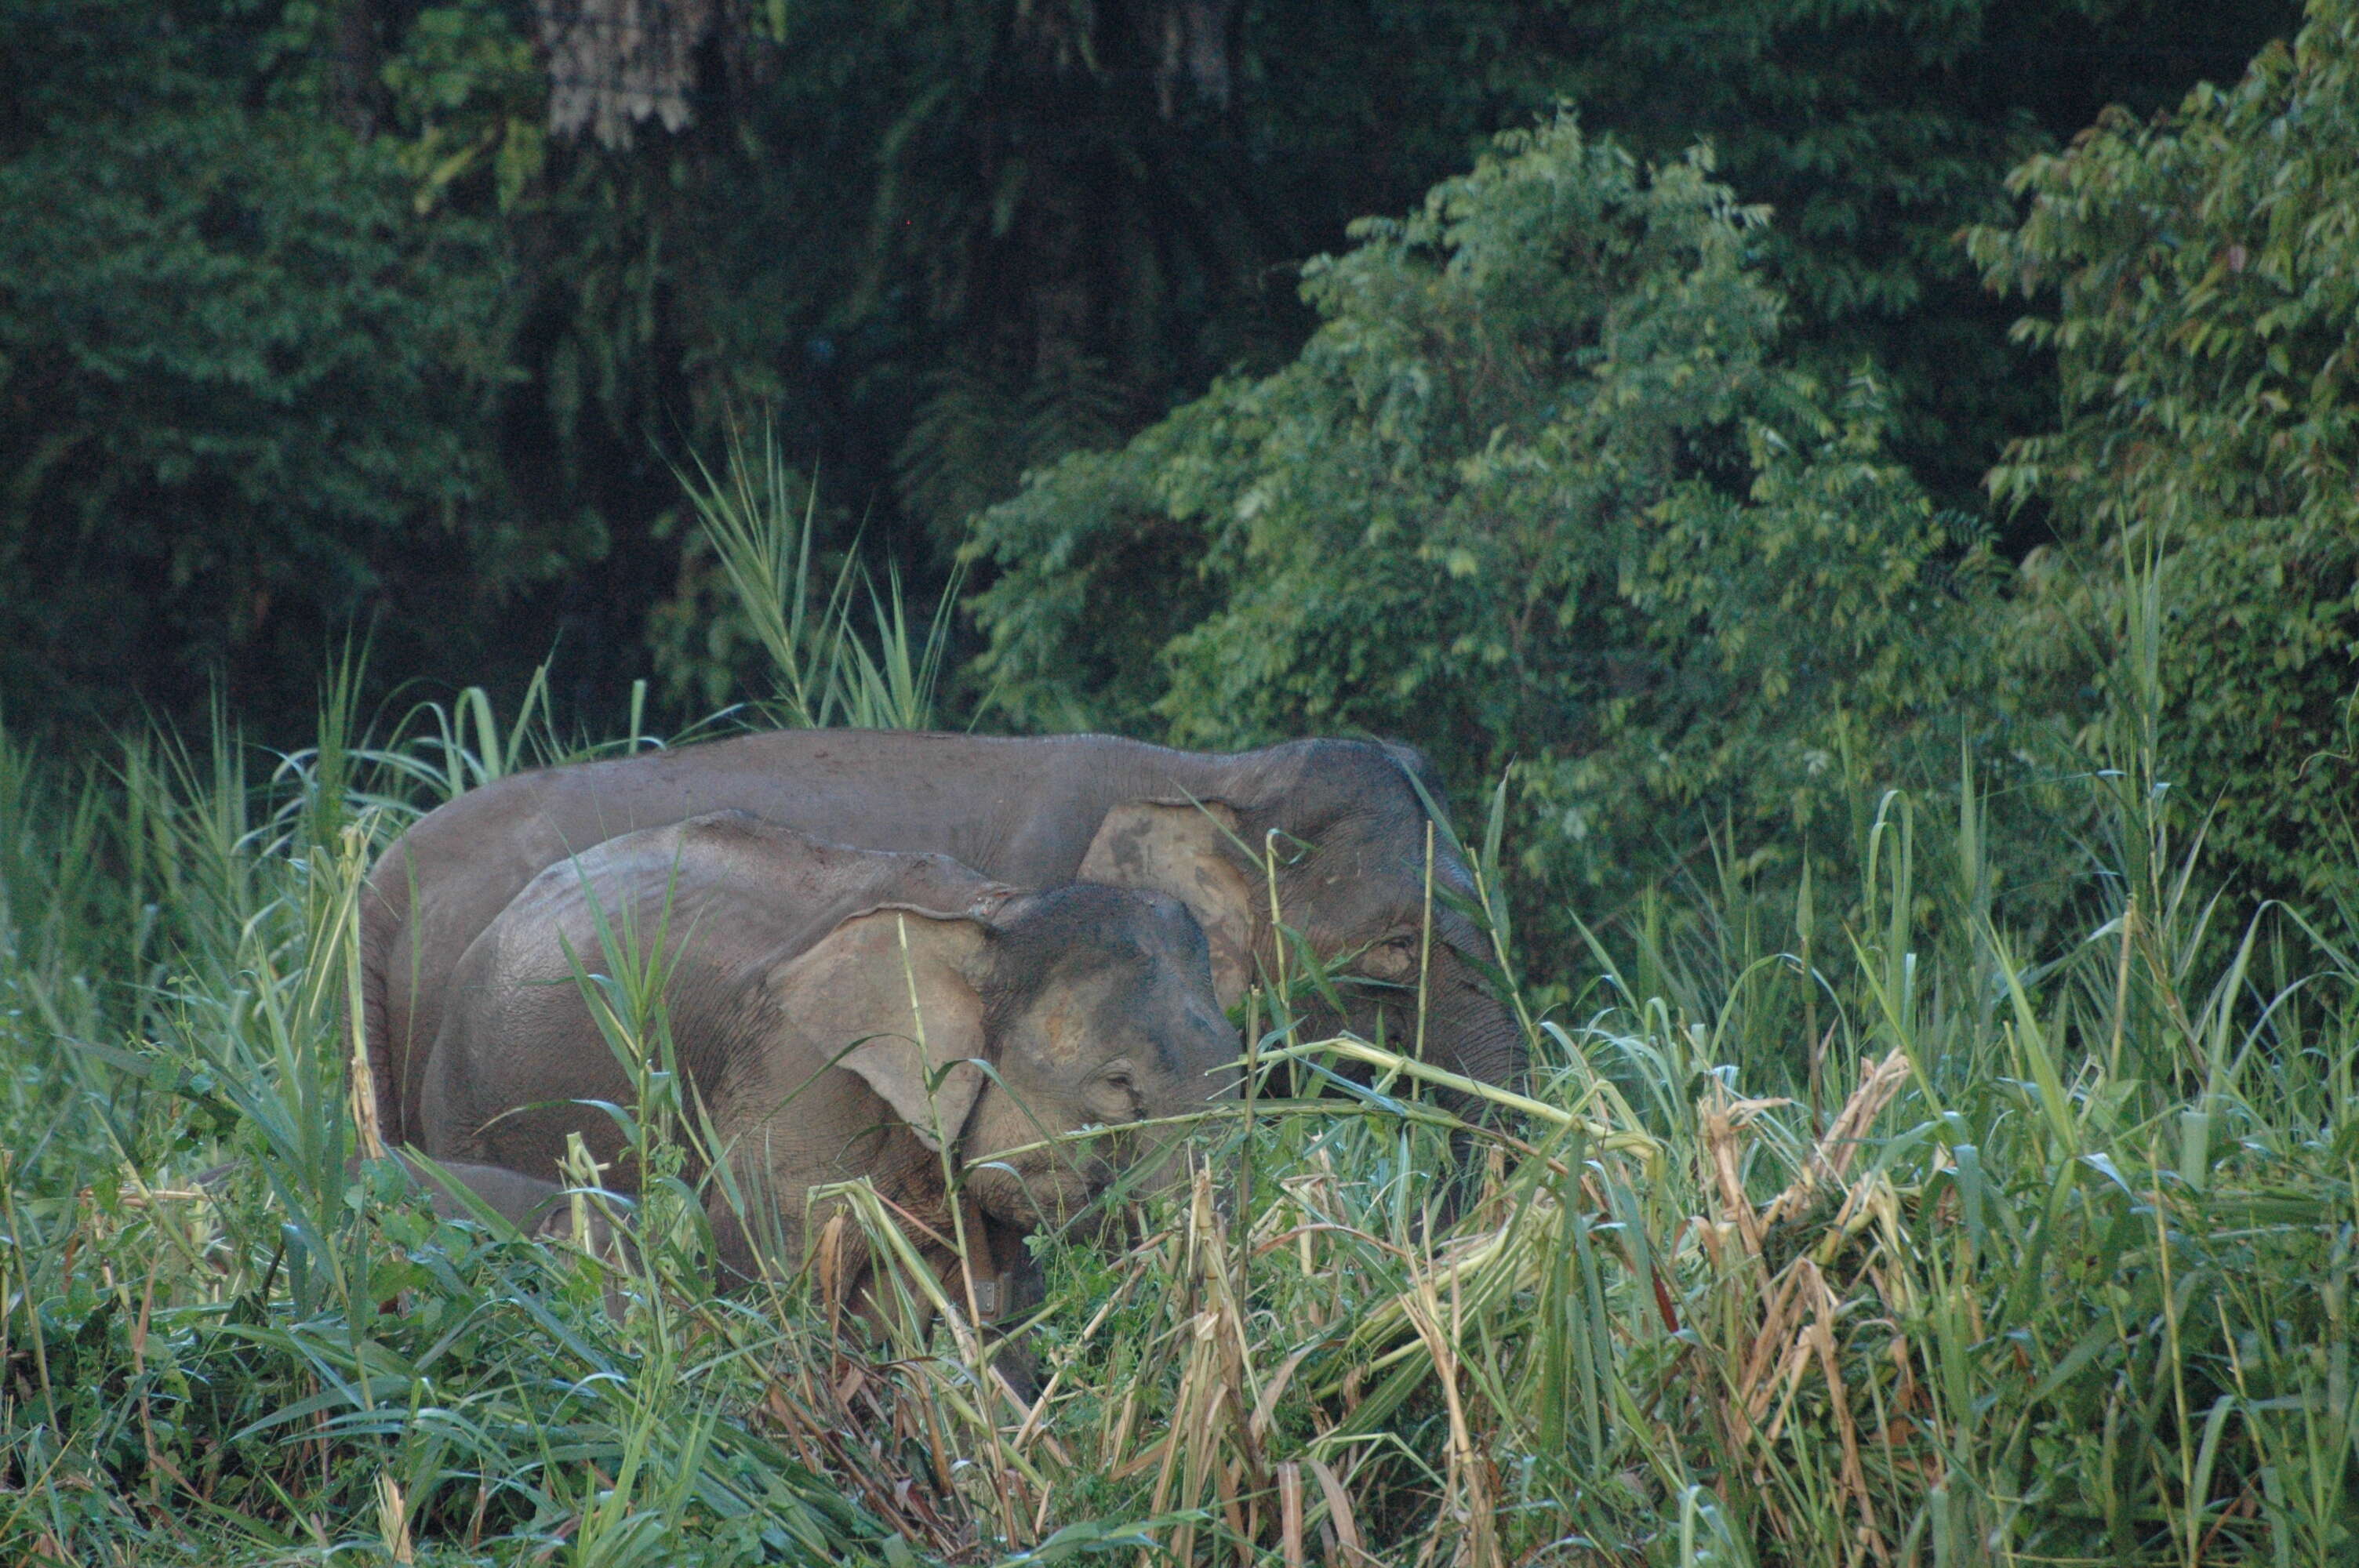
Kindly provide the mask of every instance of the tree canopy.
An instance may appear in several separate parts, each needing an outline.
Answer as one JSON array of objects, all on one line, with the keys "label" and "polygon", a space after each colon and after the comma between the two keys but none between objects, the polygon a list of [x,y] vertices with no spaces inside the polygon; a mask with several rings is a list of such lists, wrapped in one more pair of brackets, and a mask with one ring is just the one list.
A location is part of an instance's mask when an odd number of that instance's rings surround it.
[{"label": "tree canopy", "polygon": [[2005,171],[2120,99],[2143,114],[2238,68],[2291,17],[2284,5],[1745,3],[1335,5],[1324,0],[949,0],[938,5],[304,1],[6,0],[0,173],[12,220],[0,289],[0,371],[13,414],[0,449],[0,559],[54,586],[5,610],[16,709],[120,715],[134,700],[184,710],[220,667],[259,724],[308,707],[321,647],[348,627],[375,631],[380,683],[418,676],[514,687],[555,646],[563,704],[609,704],[711,569],[681,546],[676,460],[766,416],[868,549],[901,555],[932,592],[969,516],[1071,449],[1111,449],[1227,374],[1266,375],[1291,361],[1319,320],[1294,287],[1301,259],[1340,248],[1354,217],[1404,210],[1506,129],[1542,123],[1565,102],[1643,163],[1710,143],[1717,177],[1777,217],[1750,234],[1763,282],[1783,295],[1789,359],[1829,388],[1872,363],[1899,457],[1941,507],[1967,506],[2000,441],[2040,427],[2043,362],[2005,342],[2006,309],[1980,289],[1952,235],[2009,212]]}]

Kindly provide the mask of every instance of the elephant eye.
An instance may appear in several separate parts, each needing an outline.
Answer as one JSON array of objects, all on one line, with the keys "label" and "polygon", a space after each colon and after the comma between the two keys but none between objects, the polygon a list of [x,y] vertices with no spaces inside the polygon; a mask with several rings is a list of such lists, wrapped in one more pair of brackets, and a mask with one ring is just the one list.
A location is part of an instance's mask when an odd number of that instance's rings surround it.
[{"label": "elephant eye", "polygon": [[1413,972],[1417,966],[1420,940],[1415,935],[1401,935],[1386,939],[1369,949],[1364,959],[1364,966],[1368,972],[1386,979],[1400,978]]}]

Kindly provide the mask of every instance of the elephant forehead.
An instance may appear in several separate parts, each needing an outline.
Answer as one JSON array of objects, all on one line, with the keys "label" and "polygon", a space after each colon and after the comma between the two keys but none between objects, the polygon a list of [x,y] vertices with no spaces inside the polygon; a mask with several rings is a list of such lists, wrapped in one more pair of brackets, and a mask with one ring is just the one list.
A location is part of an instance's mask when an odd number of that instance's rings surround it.
[{"label": "elephant forehead", "polygon": [[1381,918],[1401,910],[1414,909],[1422,903],[1423,881],[1418,871],[1361,849],[1318,854],[1308,861],[1294,877],[1280,884],[1280,896],[1305,900],[1329,923],[1346,926],[1364,918]]},{"label": "elephant forehead", "polygon": [[[1059,1057],[1076,1057],[1097,1047],[1103,1038],[1105,1005],[1101,999],[1082,997],[1081,989],[1068,983],[1048,986],[1030,1017],[1038,1047]],[[1094,992],[1102,988],[1092,986],[1087,989]]]},{"label": "elephant forehead", "polygon": [[1114,1054],[1124,1040],[1142,1032],[1152,1041],[1158,1065],[1169,1070],[1176,1061],[1166,1033],[1148,1014],[1157,1001],[1149,976],[1140,974],[1112,978],[1101,976],[1080,983],[1053,983],[1046,986],[1027,1018],[1027,1046],[1061,1070],[1079,1071]]},{"label": "elephant forehead", "polygon": [[[1321,822],[1277,827],[1273,848],[1282,867],[1291,860],[1298,874],[1320,881],[1372,880],[1422,883],[1427,859],[1427,818],[1421,809],[1404,810],[1357,810]],[[1471,881],[1447,834],[1437,830],[1432,847],[1432,868],[1437,884],[1471,885]]]}]

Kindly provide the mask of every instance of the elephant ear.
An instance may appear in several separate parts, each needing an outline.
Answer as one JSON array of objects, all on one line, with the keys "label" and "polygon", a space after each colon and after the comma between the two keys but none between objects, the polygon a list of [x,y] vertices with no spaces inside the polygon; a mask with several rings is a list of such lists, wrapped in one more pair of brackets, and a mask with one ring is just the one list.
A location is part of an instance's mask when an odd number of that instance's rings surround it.
[{"label": "elephant ear", "polygon": [[1240,859],[1233,840],[1238,820],[1234,809],[1221,803],[1133,801],[1116,806],[1107,812],[1077,872],[1078,881],[1161,892],[1180,900],[1190,912],[1207,937],[1216,993],[1224,1009],[1242,997],[1253,976],[1256,889],[1240,869]]},{"label": "elephant ear", "polygon": [[990,935],[981,919],[887,905],[850,917],[807,951],[773,971],[769,987],[787,1020],[838,1065],[859,1075],[931,1151],[956,1141],[986,1078],[975,1062],[984,1052],[983,1000],[968,977]]}]

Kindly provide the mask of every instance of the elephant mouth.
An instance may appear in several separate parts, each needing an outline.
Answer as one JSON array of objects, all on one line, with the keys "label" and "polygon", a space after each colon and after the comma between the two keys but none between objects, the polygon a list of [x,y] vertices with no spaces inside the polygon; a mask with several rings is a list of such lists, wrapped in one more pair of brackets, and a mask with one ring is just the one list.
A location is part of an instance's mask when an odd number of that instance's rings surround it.
[{"label": "elephant mouth", "polygon": [[991,1217],[1025,1229],[1067,1222],[1088,1208],[1104,1193],[1114,1176],[1114,1167],[1104,1159],[1083,1156],[1058,1157],[1041,1151],[1013,1162],[985,1159],[967,1165],[966,1188],[978,1206]]}]

